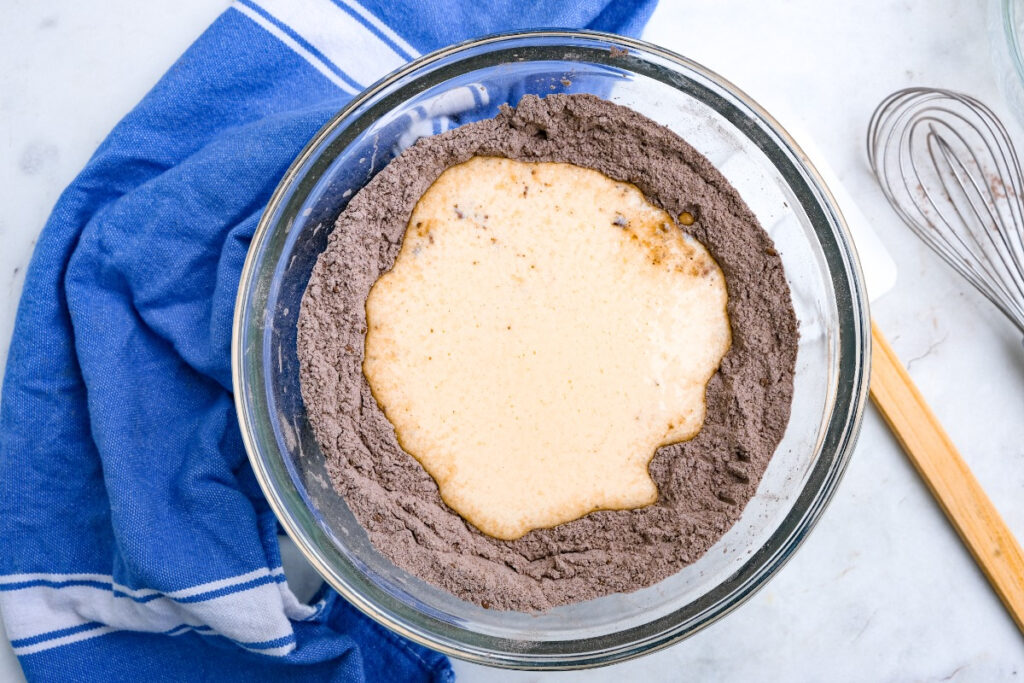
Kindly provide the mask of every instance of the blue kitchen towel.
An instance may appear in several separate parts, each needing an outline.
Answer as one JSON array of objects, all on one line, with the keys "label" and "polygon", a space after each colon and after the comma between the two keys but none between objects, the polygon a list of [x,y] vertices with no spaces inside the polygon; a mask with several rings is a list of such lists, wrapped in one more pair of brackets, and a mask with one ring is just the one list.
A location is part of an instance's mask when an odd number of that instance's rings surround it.
[{"label": "blue kitchen towel", "polygon": [[317,130],[355,93],[418,54],[484,33],[537,26],[574,26],[637,35],[653,9],[654,0],[537,0],[531,3],[490,0],[240,0],[218,18],[131,113],[121,121],[61,197],[40,237],[26,280],[5,376],[0,419],[0,604],[6,630],[29,680],[328,680],[451,680],[447,658],[405,641],[364,617],[332,592],[323,589],[310,605],[299,602],[284,581],[274,518],[259,490],[244,453],[232,403],[229,351],[232,315],[240,269],[263,205],[293,158]]}]

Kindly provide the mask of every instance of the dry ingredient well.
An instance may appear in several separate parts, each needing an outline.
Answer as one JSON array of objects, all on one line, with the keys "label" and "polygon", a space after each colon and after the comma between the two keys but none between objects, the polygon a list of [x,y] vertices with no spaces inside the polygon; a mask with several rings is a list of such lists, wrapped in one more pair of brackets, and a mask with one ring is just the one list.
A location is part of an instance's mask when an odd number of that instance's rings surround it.
[{"label": "dry ingredient well", "polygon": [[[303,297],[297,336],[303,397],[334,484],[381,553],[405,570],[460,597],[489,608],[534,611],[652,585],[699,558],[734,524],[751,498],[789,420],[798,329],[782,267],[771,241],[734,189],[709,162],[674,133],[631,110],[588,95],[552,95],[542,99],[527,95],[515,109],[505,107],[497,117],[419,141],[387,166],[354,197],[338,220]],[[533,531],[514,541],[501,541],[478,532],[444,504],[432,478],[398,445],[393,428],[374,401],[362,372],[366,298],[372,284],[394,263],[411,213],[418,199],[445,169],[475,156],[495,156],[521,160],[566,162],[597,170],[616,180],[635,184],[651,202],[667,211],[709,250],[725,274],[733,343],[707,388],[705,426],[692,441],[660,448],[648,468],[660,492],[656,504],[635,510],[598,512],[553,528]]]}]

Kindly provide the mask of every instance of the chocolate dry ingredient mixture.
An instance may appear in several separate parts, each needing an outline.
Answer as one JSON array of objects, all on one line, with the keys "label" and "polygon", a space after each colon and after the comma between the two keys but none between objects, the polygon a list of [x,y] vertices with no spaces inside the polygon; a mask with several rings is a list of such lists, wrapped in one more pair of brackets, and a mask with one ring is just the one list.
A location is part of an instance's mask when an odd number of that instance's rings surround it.
[{"label": "chocolate dry ingredient mixture", "polygon": [[[525,96],[516,108],[503,107],[499,116],[418,141],[375,176],[339,217],[304,294],[298,326],[302,394],[334,484],[381,553],[407,572],[486,608],[529,612],[651,586],[698,559],[734,524],[753,495],[789,420],[798,332],[782,264],[771,241],[732,186],[710,162],[670,130],[629,109],[588,95]],[[366,320],[364,304],[372,284],[394,264],[414,204],[444,170],[477,155],[500,156],[518,160],[567,162],[599,170],[613,179],[634,183],[651,201],[675,217],[687,210],[697,219],[687,230],[705,245],[724,271],[733,344],[707,388],[706,424],[693,440],[659,449],[648,468],[660,492],[656,504],[634,510],[597,512],[550,529],[536,530],[515,541],[500,541],[478,532],[443,503],[433,478],[398,445],[393,428],[376,403],[361,370]]]}]

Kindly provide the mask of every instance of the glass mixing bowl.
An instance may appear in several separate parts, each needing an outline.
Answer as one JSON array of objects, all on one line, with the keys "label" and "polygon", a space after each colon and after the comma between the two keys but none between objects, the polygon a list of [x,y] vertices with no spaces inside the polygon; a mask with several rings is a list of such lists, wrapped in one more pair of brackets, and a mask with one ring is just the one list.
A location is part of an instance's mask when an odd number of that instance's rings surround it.
[{"label": "glass mixing bowl", "polygon": [[[405,66],[359,95],[319,132],[291,166],[270,200],[251,244],[241,279],[234,326],[233,363],[235,398],[243,437],[256,475],[282,525],[317,571],[350,603],[390,629],[427,646],[458,657],[496,666],[555,669],[605,664],[646,653],[684,638],[736,608],[782,566],[816,522],[837,486],[854,445],[866,397],[870,347],[866,297],[852,242],[826,187],[786,132],[763,110],[728,82],[696,63],[644,42],[596,33],[551,30],[488,37],[435,52]],[[301,399],[296,344],[296,321],[304,288],[337,214],[374,173],[420,136],[495,114],[499,104],[515,104],[523,93],[590,92],[629,107],[672,129],[709,158],[730,180],[771,235],[782,257],[801,329],[791,422],[756,494],[735,526],[701,559],[653,587],[532,614],[488,610],[459,599],[404,572],[378,553],[330,481]]]},{"label": "glass mixing bowl", "polygon": [[996,79],[1002,93],[1020,125],[1024,125],[1024,0],[990,0],[988,20],[991,37],[990,48]]}]

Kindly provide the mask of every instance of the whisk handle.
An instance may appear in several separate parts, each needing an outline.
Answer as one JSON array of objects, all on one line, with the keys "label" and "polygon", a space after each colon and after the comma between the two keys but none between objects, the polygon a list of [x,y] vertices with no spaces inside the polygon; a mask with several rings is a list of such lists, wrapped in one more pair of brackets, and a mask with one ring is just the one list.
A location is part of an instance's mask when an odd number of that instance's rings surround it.
[{"label": "whisk handle", "polygon": [[908,456],[994,588],[1020,630],[1024,633],[1024,555],[1017,541],[915,386],[910,376],[876,325],[872,325],[873,353],[870,386],[871,397]]}]

